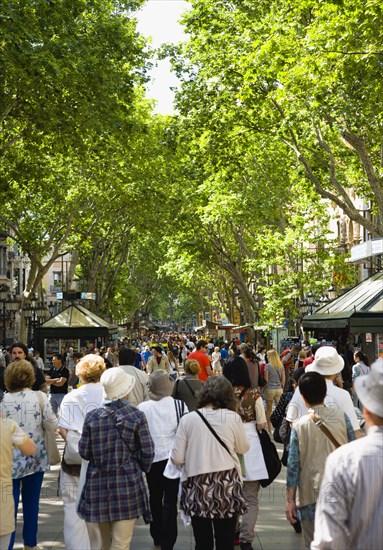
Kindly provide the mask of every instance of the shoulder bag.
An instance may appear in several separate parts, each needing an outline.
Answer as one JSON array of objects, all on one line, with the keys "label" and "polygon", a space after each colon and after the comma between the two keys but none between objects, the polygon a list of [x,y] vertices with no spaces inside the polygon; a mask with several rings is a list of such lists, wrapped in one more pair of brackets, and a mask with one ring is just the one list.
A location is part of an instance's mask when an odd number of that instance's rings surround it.
[{"label": "shoulder bag", "polygon": [[[163,472],[163,476],[169,479],[178,479],[182,477],[183,467],[172,463],[169,456],[167,463]],[[184,402],[178,399],[174,399],[174,404],[176,412],[177,420],[177,428],[181,418],[184,414]]]},{"label": "shoulder bag", "polygon": [[321,430],[333,444],[335,448],[339,448],[341,445],[334,437],[328,428],[324,425],[323,420],[322,420],[313,413],[312,412],[309,416],[311,419]]},{"label": "shoulder bag", "polygon": [[[233,459],[233,456],[227,446],[208,422],[204,416],[200,413],[198,409],[194,410],[200,417],[203,421],[210,431],[218,441],[226,450]],[[238,459],[241,467],[241,470],[242,476],[245,476],[245,466],[244,459],[242,454],[237,454]]]},{"label": "shoulder bag", "polygon": [[57,444],[55,430],[52,423],[48,420],[44,420],[44,402],[42,397],[39,391],[36,392],[36,395],[39,403],[42,419],[43,436],[44,436],[45,445],[50,465],[58,465],[61,461],[61,456]]},{"label": "shoulder bag", "polygon": [[271,484],[274,480],[279,474],[281,470],[282,466],[276,447],[270,438],[266,430],[265,429],[259,432],[258,433],[264,459],[266,467],[268,474],[268,479],[259,480],[261,486],[266,487]]},{"label": "shoulder bag", "polygon": [[184,378],[183,381],[184,382],[186,386],[189,390],[193,397],[194,399],[196,396],[196,392],[194,391],[186,378]]}]

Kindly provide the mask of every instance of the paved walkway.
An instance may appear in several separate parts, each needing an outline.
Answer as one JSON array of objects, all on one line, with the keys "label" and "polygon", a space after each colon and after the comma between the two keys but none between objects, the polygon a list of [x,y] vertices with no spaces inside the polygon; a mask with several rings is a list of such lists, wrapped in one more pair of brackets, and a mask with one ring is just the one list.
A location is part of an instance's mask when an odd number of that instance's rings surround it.
[{"label": "paved walkway", "polygon": [[[286,470],[283,466],[280,476],[270,487],[262,490],[260,501],[260,510],[257,523],[257,531],[253,546],[255,550],[304,550],[303,535],[297,535],[285,519],[284,509],[285,503],[285,480]],[[38,544],[45,550],[65,548],[63,536],[63,507],[61,499],[57,495],[59,465],[46,474],[40,501],[40,514]],[[135,527],[131,550],[151,550],[153,546],[148,527],[140,518]],[[179,521],[179,534],[174,550],[194,550],[193,536],[191,527],[184,527],[181,521]],[[23,549],[21,534],[22,515],[19,510],[17,535],[14,549]],[[282,455],[282,446],[277,443],[278,450]],[[62,451],[63,446],[60,440],[59,446]],[[82,550],[80,549],[70,548],[69,550]]]}]

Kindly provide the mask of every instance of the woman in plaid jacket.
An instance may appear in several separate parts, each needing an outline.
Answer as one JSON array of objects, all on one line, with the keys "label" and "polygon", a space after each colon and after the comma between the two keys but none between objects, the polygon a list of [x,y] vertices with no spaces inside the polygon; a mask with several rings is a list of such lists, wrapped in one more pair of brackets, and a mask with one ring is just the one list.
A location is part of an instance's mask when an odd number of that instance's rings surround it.
[{"label": "woman in plaid jacket", "polygon": [[145,416],[142,412],[131,406],[126,397],[134,386],[135,378],[119,367],[114,367],[104,372],[101,379],[106,399],[101,407],[90,412],[86,416],[79,446],[80,455],[89,462],[85,483],[78,506],[78,515],[88,523],[97,523],[100,531],[100,549],[110,547],[129,550],[135,521],[142,514],[146,523],[150,522],[151,518],[149,503],[142,471],[149,472],[154,456],[154,446]]}]

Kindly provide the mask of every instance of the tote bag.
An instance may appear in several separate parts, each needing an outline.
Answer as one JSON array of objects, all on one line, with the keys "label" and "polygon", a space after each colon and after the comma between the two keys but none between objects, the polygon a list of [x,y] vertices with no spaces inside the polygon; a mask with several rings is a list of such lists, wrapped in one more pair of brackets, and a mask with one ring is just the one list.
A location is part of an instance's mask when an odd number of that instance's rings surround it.
[{"label": "tote bag", "polygon": [[276,448],[274,444],[271,440],[266,430],[263,430],[258,433],[262,449],[264,459],[266,467],[268,473],[269,479],[259,480],[261,486],[266,487],[272,483],[274,479],[278,476],[281,470],[282,465]]}]

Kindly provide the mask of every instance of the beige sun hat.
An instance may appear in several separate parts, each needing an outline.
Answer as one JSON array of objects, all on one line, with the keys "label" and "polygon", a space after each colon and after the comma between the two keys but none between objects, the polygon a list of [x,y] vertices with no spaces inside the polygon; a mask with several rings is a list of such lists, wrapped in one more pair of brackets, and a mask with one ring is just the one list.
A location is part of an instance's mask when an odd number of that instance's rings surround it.
[{"label": "beige sun hat", "polygon": [[104,398],[113,401],[123,398],[129,394],[133,388],[136,380],[135,377],[129,374],[123,369],[119,367],[113,367],[106,370],[102,375],[100,381],[104,390]]},{"label": "beige sun hat", "polygon": [[344,361],[335,348],[331,346],[322,346],[316,351],[314,361],[312,364],[306,367],[306,372],[316,372],[324,376],[334,375],[339,373],[343,370],[344,366]]}]

